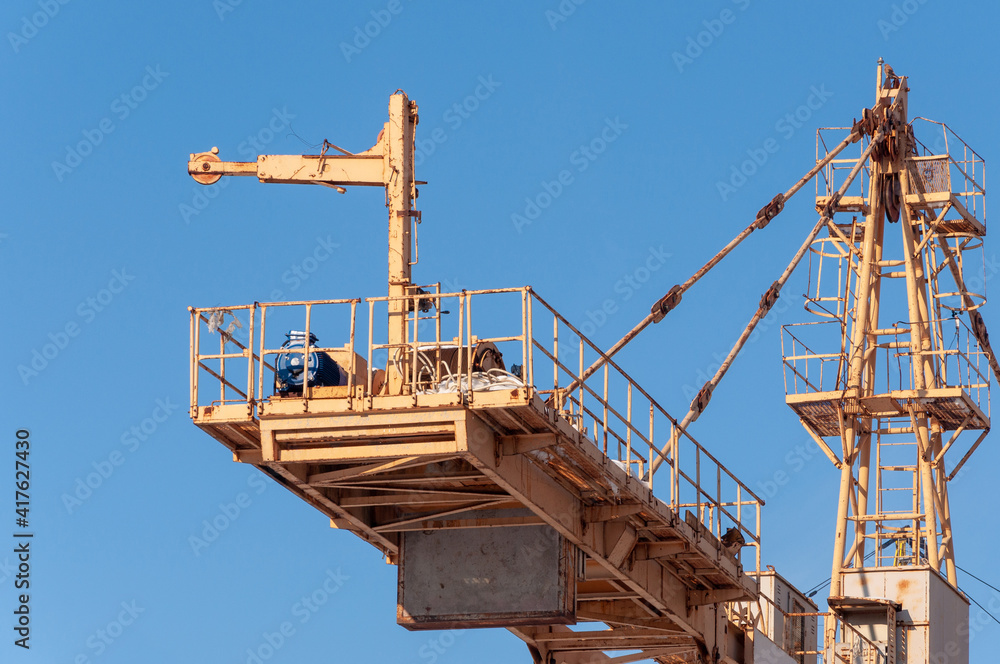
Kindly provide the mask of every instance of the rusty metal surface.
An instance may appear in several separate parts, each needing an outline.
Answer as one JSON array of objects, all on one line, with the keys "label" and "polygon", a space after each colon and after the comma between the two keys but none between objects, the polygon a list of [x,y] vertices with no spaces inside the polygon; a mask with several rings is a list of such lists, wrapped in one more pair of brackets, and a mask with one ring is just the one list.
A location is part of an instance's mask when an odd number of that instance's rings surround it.
[{"label": "rusty metal surface", "polygon": [[968,642],[955,638],[969,621],[969,601],[938,573],[927,566],[922,566],[850,570],[844,572],[844,596],[831,602],[849,622],[875,641],[884,641],[885,631],[884,617],[880,632],[872,632],[879,624],[863,617],[873,609],[865,609],[874,602],[859,598],[877,598],[896,606],[895,617],[898,623],[896,640],[906,646],[896,660],[897,664],[913,664],[931,661],[934,656],[949,664],[968,664]]},{"label": "rusty metal surface", "polygon": [[907,163],[910,182],[917,192],[923,194],[930,193],[951,192],[950,166],[949,158],[946,154],[926,157],[916,157],[909,159]]},{"label": "rusty metal surface", "polygon": [[504,528],[483,528],[405,532],[402,537],[398,570],[398,623],[410,629],[446,629],[537,624],[571,624],[576,622],[576,549],[549,526],[515,526]]}]

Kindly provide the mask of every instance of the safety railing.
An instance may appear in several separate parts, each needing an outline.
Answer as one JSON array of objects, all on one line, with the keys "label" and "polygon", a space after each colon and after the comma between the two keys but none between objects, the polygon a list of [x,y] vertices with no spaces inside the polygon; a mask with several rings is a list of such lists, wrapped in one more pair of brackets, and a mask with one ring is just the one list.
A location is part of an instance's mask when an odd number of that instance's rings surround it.
[{"label": "safety railing", "polygon": [[[531,343],[536,352],[528,357],[535,364],[532,374],[536,388],[552,372],[551,386],[540,387],[539,391],[611,458],[637,478],[647,480],[653,487],[653,478],[649,471],[649,461],[658,456],[669,470],[669,498],[662,496],[676,512],[690,511],[705,528],[721,539],[732,528],[739,533],[745,546],[754,548],[754,569],[760,568],[760,507],[764,502],[689,434],[656,400],[600,349],[542,298],[531,290],[528,317],[532,324]],[[598,359],[604,364],[583,382],[578,379]],[[551,334],[544,333],[551,326]]]},{"label": "safety railing", "polygon": [[[824,166],[816,178],[816,196],[830,196],[839,189],[867,147],[869,139],[866,135],[862,140],[845,148],[839,155]],[[816,162],[823,159],[851,133],[853,127],[821,127],[816,130]],[[845,193],[845,197],[868,197],[870,175],[867,163]]]},{"label": "safety railing", "polygon": [[[779,648],[800,664],[815,664],[819,645],[816,631],[809,618],[819,615],[814,613],[789,613],[780,608],[765,592],[761,592],[755,600],[733,602],[726,604],[726,613],[729,620],[748,632],[756,630],[768,638]],[[757,653],[763,650],[762,645],[758,645]],[[759,580],[760,575],[753,575]]]},{"label": "safety railing", "polygon": [[[846,381],[847,357],[841,342],[843,325],[838,321],[821,321],[805,323],[784,325],[782,329],[782,352],[785,387],[786,394],[803,394],[844,390]],[[832,348],[839,348],[838,351],[822,353],[814,350],[812,346]]]},{"label": "safety railing", "polygon": [[[911,185],[919,193],[952,193],[971,215],[986,224],[985,189],[985,160],[946,124],[918,116],[912,120],[917,154],[909,156]],[[830,196],[838,189],[868,143],[866,139],[845,150],[822,169],[816,180],[816,196]],[[816,158],[819,162],[851,131],[851,127],[824,127],[816,130]],[[866,198],[868,194],[868,170],[867,166],[845,195]]]},{"label": "safety railing", "polygon": [[[254,417],[262,405],[276,398],[345,398],[351,410],[378,409],[378,397],[389,396],[389,376],[396,374],[402,386],[396,395],[410,396],[416,405],[423,395],[448,394],[470,406],[495,404],[487,395],[493,391],[527,390],[528,397],[541,399],[634,479],[655,486],[649,463],[658,456],[669,477],[655,485],[659,496],[679,513],[689,511],[713,535],[754,548],[754,568],[760,568],[760,507],[764,502],[712,455],[615,362],[530,288],[503,289],[441,293],[437,285],[398,299],[393,297],[264,303],[236,307],[191,309],[191,410],[197,416],[199,406],[245,404]],[[274,378],[280,355],[302,359],[303,367],[314,352],[330,354],[346,375],[341,385],[331,390],[311,386],[307,370],[298,393],[276,393]],[[405,340],[389,342],[389,325],[400,323],[398,316],[405,320]],[[282,343],[288,330],[298,330],[302,344],[293,348]],[[606,363],[584,381],[578,380],[587,367],[602,357]]]},{"label": "safety railing", "polygon": [[[784,615],[789,618],[816,616],[819,620],[818,634],[824,634],[824,643],[822,650],[792,650],[788,653],[794,658],[816,656],[818,664],[839,664],[849,662],[853,664],[889,664],[888,644],[873,641],[852,625],[844,621],[834,612],[818,612],[816,613],[789,613]],[[832,629],[828,632],[826,628],[832,624]],[[892,625],[890,629],[895,630],[896,626]]]},{"label": "safety railing", "polygon": [[[899,390],[914,390],[914,360],[928,369],[924,371],[925,388],[961,387],[984,413],[988,415],[991,380],[988,359],[971,330],[961,318],[932,319],[925,327],[925,333],[932,341],[930,349],[914,352],[910,346],[911,329],[908,323],[897,324],[892,327],[876,331],[876,351],[880,356],[875,365],[882,367],[879,375],[873,377],[873,394],[881,394]],[[845,346],[844,329],[838,320],[785,325],[782,329],[782,353],[786,394],[803,394],[845,390],[849,358]],[[833,352],[820,353],[813,348],[833,348]]]},{"label": "safety railing", "polygon": [[[190,404],[192,416],[200,400],[199,395],[208,389],[218,389],[218,398],[210,401],[220,405],[246,403],[251,406],[257,402],[254,377],[260,372],[260,357],[253,352],[256,305],[243,305],[220,309],[202,309],[190,308],[190,349],[191,359],[190,382]],[[215,344],[214,334],[218,334],[218,352],[203,350],[204,344]],[[249,325],[249,339],[236,332],[246,330],[240,317],[246,315]],[[218,380],[218,385],[202,383],[202,373]],[[233,364],[238,364],[242,367],[233,371]],[[267,365],[273,371],[274,367]]]},{"label": "safety railing", "polygon": [[991,376],[988,359],[972,331],[961,317],[931,320],[927,329],[935,340],[931,349],[914,353],[908,345],[895,350],[887,359],[894,359],[900,389],[916,389],[913,380],[913,364],[917,362],[930,366],[934,381],[926,380],[926,387],[961,387],[984,413],[989,415]]},{"label": "safety railing", "polygon": [[[730,620],[746,629],[756,629],[765,635],[796,662],[807,664],[888,664],[888,644],[873,641],[852,625],[844,621],[835,612],[786,612],[769,597],[762,593],[756,601],[733,602],[726,605],[727,614]],[[801,627],[805,621],[812,618],[817,620],[816,640],[807,640],[809,636],[803,628],[799,634],[794,634],[793,626]],[[773,633],[777,625],[782,625],[781,634]]]},{"label": "safety railing", "polygon": [[921,167],[916,170],[916,185],[933,187],[927,191],[951,191],[975,218],[985,224],[985,160],[946,124],[917,116],[911,121],[917,146],[916,162]]}]

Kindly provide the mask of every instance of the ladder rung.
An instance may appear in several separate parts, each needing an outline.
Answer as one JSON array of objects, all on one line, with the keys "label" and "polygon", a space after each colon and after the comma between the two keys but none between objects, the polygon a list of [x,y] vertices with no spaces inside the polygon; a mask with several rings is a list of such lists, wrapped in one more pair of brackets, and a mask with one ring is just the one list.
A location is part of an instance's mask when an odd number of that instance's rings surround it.
[{"label": "ladder rung", "polygon": [[909,512],[883,512],[882,514],[876,515],[848,516],[848,520],[869,522],[872,521],[902,521],[923,520],[924,514],[917,514]]}]

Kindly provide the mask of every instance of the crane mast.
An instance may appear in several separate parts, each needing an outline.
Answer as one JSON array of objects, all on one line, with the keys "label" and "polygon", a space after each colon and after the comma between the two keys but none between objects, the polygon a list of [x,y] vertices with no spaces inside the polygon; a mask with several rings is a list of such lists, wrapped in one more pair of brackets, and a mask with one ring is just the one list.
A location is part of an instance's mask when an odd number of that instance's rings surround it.
[{"label": "crane mast", "polygon": [[[948,492],[949,484],[989,432],[989,386],[996,364],[978,309],[986,298],[967,289],[968,273],[982,263],[984,197],[983,160],[943,124],[927,122],[939,139],[929,146],[921,142],[908,115],[908,81],[879,62],[875,104],[861,122],[885,129],[886,141],[871,153],[862,186],[835,201],[836,211],[856,214],[850,224],[840,224],[812,245],[813,269],[805,307],[823,320],[782,329],[787,400],[812,438],[829,451],[841,474],[834,535],[829,605],[842,621],[862,631],[869,641],[864,645],[830,620],[825,625],[825,645],[845,651],[881,643],[885,662],[968,661],[967,639],[962,643],[960,625],[968,620],[968,601],[958,589],[955,543]],[[828,205],[844,164],[832,161],[818,186],[817,207]],[[955,462],[959,448],[966,454]]]}]

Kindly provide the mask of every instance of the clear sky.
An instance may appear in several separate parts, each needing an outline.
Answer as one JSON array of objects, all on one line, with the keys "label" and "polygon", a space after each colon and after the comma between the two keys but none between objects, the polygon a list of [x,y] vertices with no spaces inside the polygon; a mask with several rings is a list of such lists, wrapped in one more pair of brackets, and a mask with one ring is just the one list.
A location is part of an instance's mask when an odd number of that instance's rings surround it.
[{"label": "clear sky", "polygon": [[[0,9],[0,125],[2,129],[0,257],[3,273],[3,447],[0,477],[0,570],[13,563],[15,431],[31,431],[32,637],[30,653],[13,646],[14,578],[0,571],[1,661],[245,663],[287,620],[295,626],[267,661],[528,662],[524,644],[501,629],[442,635],[408,632],[395,624],[395,571],[358,538],[329,528],[323,515],[232,457],[187,418],[188,307],[385,294],[386,223],[381,192],[263,185],[249,178],[202,189],[185,173],[188,154],[218,146],[223,159],[316,152],[324,138],[353,151],[369,148],[385,119],[389,94],[401,87],[420,105],[421,251],[416,280],[473,288],[531,285],[573,321],[584,324],[610,299],[616,311],[591,336],[606,348],[649,311],[650,303],[690,274],[812,165],[816,127],[849,125],[872,100],[879,56],[911,80],[911,113],[946,121],[990,162],[1000,149],[996,3],[933,0],[812,2],[729,1],[652,3],[563,0],[516,2],[179,0],[159,3],[88,3],[81,0],[7,0]],[[778,324],[801,320],[805,265],[691,431],[766,500],[764,560],[804,589],[829,575],[838,474],[825,458],[809,450],[807,437],[783,401]],[[620,360],[674,415],[684,414],[692,391],[715,367],[815,220],[811,186],[685,297],[681,308],[630,346]],[[1000,587],[996,563],[996,471],[1000,457],[991,436],[952,492],[959,565]],[[566,169],[573,179],[528,225],[517,218]],[[1000,626],[982,621],[973,631],[972,653],[991,662]],[[195,550],[190,540],[237,502],[243,505],[209,546]],[[765,145],[776,146],[750,177],[733,180],[731,174]],[[963,574],[961,584],[984,604],[1000,597]],[[652,254],[663,257],[645,283],[626,285]],[[588,157],[579,150],[611,127],[603,152]],[[312,610],[300,602],[325,586],[336,591]],[[989,304],[983,312],[997,339],[1000,314]],[[328,247],[329,259],[302,270],[319,246]],[[104,470],[96,489],[80,489],[89,475]],[[994,242],[987,239],[985,256],[995,262]]]}]

